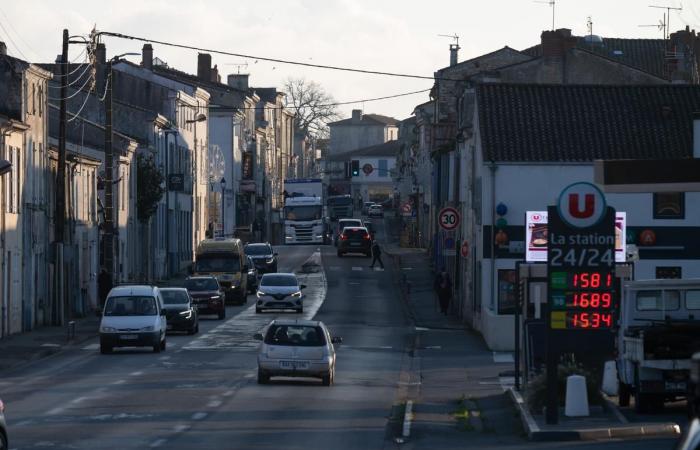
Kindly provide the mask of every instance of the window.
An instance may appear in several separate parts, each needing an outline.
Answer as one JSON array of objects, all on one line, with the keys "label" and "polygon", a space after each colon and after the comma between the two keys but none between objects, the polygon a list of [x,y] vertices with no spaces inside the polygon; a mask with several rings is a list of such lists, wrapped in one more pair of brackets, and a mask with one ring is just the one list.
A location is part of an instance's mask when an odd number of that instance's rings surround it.
[{"label": "window", "polygon": [[685,197],[683,192],[661,192],[653,194],[653,219],[685,219]]},{"label": "window", "polygon": [[387,160],[378,160],[378,176],[381,177],[387,177],[388,175],[388,167]]},{"label": "window", "polygon": [[695,310],[700,309],[700,290],[687,290],[686,293],[686,309],[691,310]]},{"label": "window", "polygon": [[636,306],[638,311],[669,311],[678,310],[680,306],[680,292],[675,290],[666,291],[655,290],[651,291],[641,291],[637,293]]},{"label": "window", "polygon": [[682,268],[678,266],[656,266],[656,279],[682,279]]},{"label": "window", "polygon": [[516,302],[516,274],[515,270],[509,269],[502,270],[498,270],[498,314],[514,314]]}]

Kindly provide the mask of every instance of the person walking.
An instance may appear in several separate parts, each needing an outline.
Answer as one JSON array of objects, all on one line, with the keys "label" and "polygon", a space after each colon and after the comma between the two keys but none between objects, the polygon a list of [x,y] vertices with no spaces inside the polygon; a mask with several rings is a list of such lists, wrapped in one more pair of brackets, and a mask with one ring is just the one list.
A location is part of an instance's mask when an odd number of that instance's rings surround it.
[{"label": "person walking", "polygon": [[452,284],[449,275],[443,267],[436,277],[434,284],[434,289],[437,295],[441,312],[447,316],[452,295]]},{"label": "person walking", "polygon": [[105,268],[102,268],[97,280],[98,288],[98,292],[100,304],[100,308],[103,307],[107,296],[113,287],[113,284],[111,276],[108,273]]},{"label": "person walking", "polygon": [[368,267],[373,268],[374,268],[374,264],[378,261],[382,269],[384,269],[384,265],[381,259],[381,249],[379,244],[376,239],[375,241],[374,239],[371,249],[371,251],[373,258],[371,265]]}]

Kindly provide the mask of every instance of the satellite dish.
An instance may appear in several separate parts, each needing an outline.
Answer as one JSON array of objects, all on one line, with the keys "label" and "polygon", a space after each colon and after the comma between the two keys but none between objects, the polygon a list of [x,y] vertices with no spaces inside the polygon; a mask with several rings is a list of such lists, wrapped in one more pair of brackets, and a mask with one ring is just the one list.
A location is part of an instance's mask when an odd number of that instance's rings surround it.
[{"label": "satellite dish", "polygon": [[8,161],[3,159],[4,160],[0,160],[0,176],[4,175],[9,172],[12,168],[12,164]]}]

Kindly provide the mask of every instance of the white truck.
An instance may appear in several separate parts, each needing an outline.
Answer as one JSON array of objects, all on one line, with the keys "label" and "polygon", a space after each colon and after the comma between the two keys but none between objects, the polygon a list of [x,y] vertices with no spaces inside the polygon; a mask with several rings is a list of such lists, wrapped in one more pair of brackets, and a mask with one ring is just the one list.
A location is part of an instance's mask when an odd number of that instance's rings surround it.
[{"label": "white truck", "polygon": [[318,179],[292,179],[285,180],[284,187],[285,196],[284,217],[285,244],[308,243],[325,243],[327,239],[327,226],[324,212],[323,189],[322,181]]},{"label": "white truck", "polygon": [[655,412],[663,408],[665,401],[688,397],[689,377],[692,355],[700,350],[700,279],[660,279],[656,280],[632,281],[624,283],[617,343],[618,358],[617,363],[619,404],[628,407],[632,395],[635,400],[635,409],[639,412]]}]

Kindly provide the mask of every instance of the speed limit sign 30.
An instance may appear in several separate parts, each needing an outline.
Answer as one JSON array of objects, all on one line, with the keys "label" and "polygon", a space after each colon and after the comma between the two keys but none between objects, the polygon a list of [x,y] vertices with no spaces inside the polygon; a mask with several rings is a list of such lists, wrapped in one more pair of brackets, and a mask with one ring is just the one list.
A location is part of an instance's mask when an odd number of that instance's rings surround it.
[{"label": "speed limit sign 30", "polygon": [[441,228],[448,231],[453,230],[457,228],[460,222],[460,216],[457,210],[451,207],[447,207],[440,210],[438,218],[439,223]]}]

